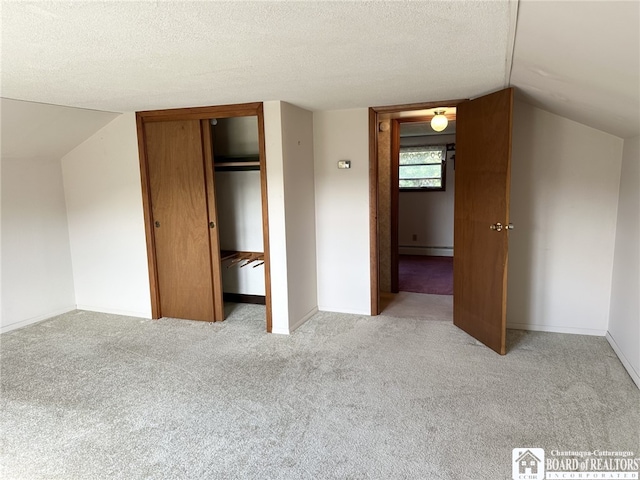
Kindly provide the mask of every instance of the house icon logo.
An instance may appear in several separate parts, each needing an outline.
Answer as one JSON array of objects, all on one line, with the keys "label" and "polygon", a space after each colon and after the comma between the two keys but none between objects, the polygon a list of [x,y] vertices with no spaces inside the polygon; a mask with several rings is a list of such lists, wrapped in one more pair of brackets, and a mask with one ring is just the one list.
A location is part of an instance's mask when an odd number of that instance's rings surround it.
[{"label": "house icon logo", "polygon": [[538,448],[515,448],[512,452],[512,466],[513,480],[543,480],[545,476],[544,467],[544,449]]}]

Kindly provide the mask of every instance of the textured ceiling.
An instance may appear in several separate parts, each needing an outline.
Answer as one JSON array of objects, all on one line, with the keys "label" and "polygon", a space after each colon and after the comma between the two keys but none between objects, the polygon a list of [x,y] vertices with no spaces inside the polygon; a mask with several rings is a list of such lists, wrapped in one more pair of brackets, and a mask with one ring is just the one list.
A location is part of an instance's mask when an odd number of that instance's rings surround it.
[{"label": "textured ceiling", "polygon": [[107,1],[53,2],[2,2],[2,97],[120,112],[150,109],[257,101],[282,100],[313,110],[335,109],[471,97],[506,86],[515,18],[515,2],[503,1],[322,2],[123,2]]},{"label": "textured ceiling", "polygon": [[118,112],[254,101],[282,100],[313,110],[340,109],[475,97],[511,84],[526,101],[563,116],[624,138],[640,134],[640,1],[549,1],[511,0],[473,1],[237,2],[117,1],[33,2],[1,0],[2,48],[0,95],[8,98]]}]

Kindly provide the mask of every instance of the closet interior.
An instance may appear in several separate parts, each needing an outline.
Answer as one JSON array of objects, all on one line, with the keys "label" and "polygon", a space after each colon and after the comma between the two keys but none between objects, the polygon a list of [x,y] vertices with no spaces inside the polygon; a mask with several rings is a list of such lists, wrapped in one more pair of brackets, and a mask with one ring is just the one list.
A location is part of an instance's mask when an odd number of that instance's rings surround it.
[{"label": "closet interior", "polygon": [[205,107],[141,112],[137,113],[138,134],[153,318],[168,317],[208,321],[220,321],[225,319],[224,301],[266,304],[266,328],[271,332],[270,277],[268,251],[268,228],[263,116],[261,103],[214,107]]},{"label": "closet interior", "polygon": [[223,297],[224,301],[265,304],[264,254],[262,232],[262,213],[261,174],[259,148],[258,121],[256,116],[210,119],[215,177],[215,185],[222,278]]}]

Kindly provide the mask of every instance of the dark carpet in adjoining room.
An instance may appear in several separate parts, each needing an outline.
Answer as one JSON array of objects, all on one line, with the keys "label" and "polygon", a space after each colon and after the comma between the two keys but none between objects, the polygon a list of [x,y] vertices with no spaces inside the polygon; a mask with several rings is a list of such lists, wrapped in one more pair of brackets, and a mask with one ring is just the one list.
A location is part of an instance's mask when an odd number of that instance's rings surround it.
[{"label": "dark carpet in adjoining room", "polygon": [[448,295],[453,295],[453,257],[426,256],[420,255],[399,255],[399,291],[429,294]]}]

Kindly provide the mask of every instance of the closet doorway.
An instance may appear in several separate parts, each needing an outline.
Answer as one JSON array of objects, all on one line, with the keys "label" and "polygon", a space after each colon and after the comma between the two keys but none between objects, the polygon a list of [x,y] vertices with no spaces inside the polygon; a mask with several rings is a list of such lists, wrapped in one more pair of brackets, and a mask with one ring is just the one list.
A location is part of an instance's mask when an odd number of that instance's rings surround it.
[{"label": "closet doorway", "polygon": [[262,103],[138,112],[137,123],[152,309],[153,318],[168,317],[207,321],[221,321],[225,319],[224,301],[262,303],[266,305],[266,331],[271,332],[271,305],[264,127]]}]

